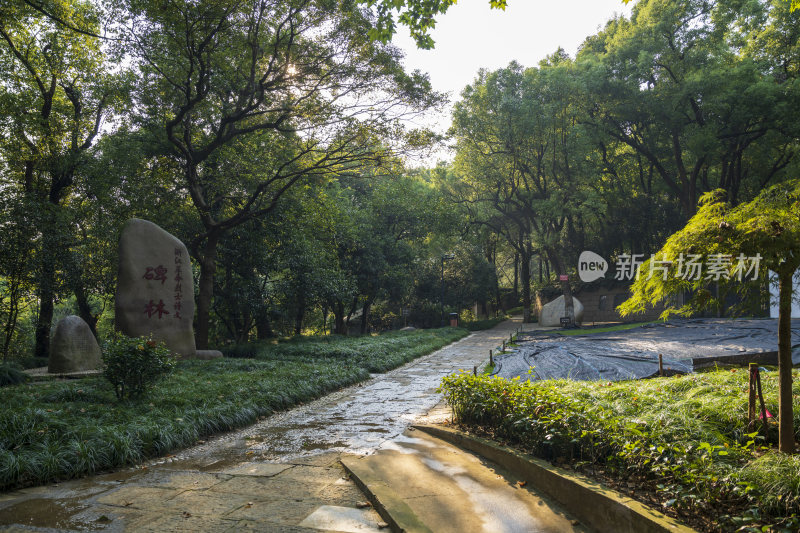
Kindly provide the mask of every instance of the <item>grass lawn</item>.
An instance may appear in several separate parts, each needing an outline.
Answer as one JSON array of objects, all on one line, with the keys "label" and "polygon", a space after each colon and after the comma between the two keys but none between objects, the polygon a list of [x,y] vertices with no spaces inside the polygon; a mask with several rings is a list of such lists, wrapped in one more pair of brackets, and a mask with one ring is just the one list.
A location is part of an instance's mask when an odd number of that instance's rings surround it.
[{"label": "grass lawn", "polygon": [[[101,377],[63,382],[30,383],[0,388],[0,490],[71,478],[132,464],[188,446],[209,435],[247,425],[262,417],[366,379],[371,372],[382,372],[440,348],[468,334],[465,329],[443,328],[352,338],[301,339],[275,345],[261,344],[252,346],[248,352],[253,358],[227,358],[210,361],[181,361],[174,372],[139,399],[118,403],[110,385]],[[239,347],[238,356],[246,352],[245,347]]]},{"label": "grass lawn", "polygon": [[553,333],[570,336],[575,335],[580,335],[618,331],[633,329],[649,324],[659,323],[662,321],[652,321],[648,322],[642,322],[621,324],[613,326],[603,327],[587,327],[571,329],[547,331],[547,333]]},{"label": "grass lawn", "polygon": [[[666,378],[621,382],[580,382],[563,380],[523,382],[466,374],[445,377],[442,386],[446,401],[453,407],[456,421],[467,428],[553,462],[600,479],[611,486],[704,531],[776,531],[800,531],[800,456],[777,453],[777,426],[773,420],[768,438],[747,429],[748,370],[733,369]],[[768,411],[777,416],[777,371],[762,373],[762,383]],[[794,371],[794,398],[800,397],[800,371]],[[795,428],[800,430],[800,406],[795,404]]]}]

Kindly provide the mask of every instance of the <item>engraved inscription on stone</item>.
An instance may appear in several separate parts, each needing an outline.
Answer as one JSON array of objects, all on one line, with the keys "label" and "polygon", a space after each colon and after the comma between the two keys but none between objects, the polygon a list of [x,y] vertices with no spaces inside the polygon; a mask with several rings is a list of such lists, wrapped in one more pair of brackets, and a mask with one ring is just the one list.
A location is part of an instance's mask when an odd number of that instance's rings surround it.
[{"label": "engraved inscription on stone", "polygon": [[194,357],[196,353],[192,324],[194,312],[193,284],[191,266],[187,249],[181,241],[152,222],[139,219],[131,219],[126,223],[120,236],[118,282],[115,306],[117,329],[128,336],[140,336],[152,334],[155,339],[165,342],[170,349],[185,358]]}]

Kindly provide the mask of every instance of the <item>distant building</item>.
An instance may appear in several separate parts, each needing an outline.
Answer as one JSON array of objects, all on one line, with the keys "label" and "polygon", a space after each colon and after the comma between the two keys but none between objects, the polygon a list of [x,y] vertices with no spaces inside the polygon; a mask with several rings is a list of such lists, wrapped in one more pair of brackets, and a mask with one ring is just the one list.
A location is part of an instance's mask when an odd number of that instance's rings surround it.
[{"label": "distant building", "polygon": [[[778,289],[776,276],[772,275],[772,279],[770,285],[770,317],[777,318],[779,313],[778,302]],[[791,314],[793,318],[800,318],[800,274],[797,274],[793,281],[794,290]]]}]

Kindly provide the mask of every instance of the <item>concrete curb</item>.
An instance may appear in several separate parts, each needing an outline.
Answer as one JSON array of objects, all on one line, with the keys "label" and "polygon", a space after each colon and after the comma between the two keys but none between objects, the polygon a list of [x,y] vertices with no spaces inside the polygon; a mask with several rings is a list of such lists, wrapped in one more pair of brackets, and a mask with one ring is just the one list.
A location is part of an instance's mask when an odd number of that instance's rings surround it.
[{"label": "concrete curb", "polygon": [[433,533],[430,529],[419,519],[413,511],[394,490],[386,484],[384,480],[378,475],[356,455],[343,455],[339,460],[359,488],[367,495],[374,508],[389,525],[393,533]]},{"label": "concrete curb", "polygon": [[557,501],[582,522],[597,531],[620,533],[696,533],[696,531],[665,515],[639,502],[607,488],[585,477],[574,474],[511,448],[499,445],[489,440],[474,436],[446,427],[426,425],[416,425],[412,427],[482,456],[525,478],[535,488],[542,491]]}]

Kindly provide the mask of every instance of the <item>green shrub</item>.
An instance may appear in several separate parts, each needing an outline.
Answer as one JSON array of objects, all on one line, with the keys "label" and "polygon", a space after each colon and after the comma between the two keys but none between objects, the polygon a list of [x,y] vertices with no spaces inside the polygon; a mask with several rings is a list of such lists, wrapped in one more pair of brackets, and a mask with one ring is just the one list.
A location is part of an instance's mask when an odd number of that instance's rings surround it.
[{"label": "green shrub", "polygon": [[28,380],[28,376],[20,370],[8,364],[0,364],[0,387],[2,387],[22,383]]},{"label": "green shrub", "polygon": [[111,383],[118,399],[122,399],[141,396],[146,389],[172,370],[176,363],[175,359],[163,343],[158,343],[149,338],[142,337],[134,338],[119,335],[107,342],[103,352],[103,370],[105,378]]}]

